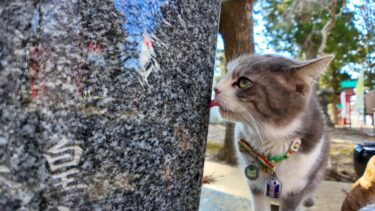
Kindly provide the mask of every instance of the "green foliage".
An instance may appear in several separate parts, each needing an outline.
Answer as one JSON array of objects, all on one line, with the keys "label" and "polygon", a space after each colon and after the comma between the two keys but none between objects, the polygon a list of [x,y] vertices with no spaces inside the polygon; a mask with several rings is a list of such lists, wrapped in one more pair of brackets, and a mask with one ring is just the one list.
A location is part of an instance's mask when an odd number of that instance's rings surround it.
[{"label": "green foliage", "polygon": [[333,29],[328,38],[327,47],[326,45],[325,52],[328,53],[335,53],[335,59],[333,63],[334,69],[338,69],[344,65],[351,63],[363,63],[366,57],[366,49],[364,45],[364,36],[357,29],[354,24],[354,12],[346,12],[341,15],[337,20],[336,25]]},{"label": "green foliage", "polygon": [[217,49],[216,54],[215,63],[214,80],[214,85],[218,83],[221,79],[223,79],[226,73],[226,69],[225,54],[223,49]]},{"label": "green foliage", "polygon": [[362,0],[360,5],[357,5],[356,9],[359,21],[361,19],[361,23],[359,27],[361,27],[364,33],[366,50],[367,57],[364,63],[364,67],[366,71],[365,78],[365,84],[370,88],[374,89],[375,83],[375,2],[372,0]]},{"label": "green foliage", "polygon": [[[324,0],[294,0],[263,0],[263,15],[267,21],[266,34],[270,45],[279,51],[286,51],[297,57],[304,59],[317,57],[319,53],[319,48],[322,44],[322,31],[328,22],[334,20],[333,28],[329,31],[326,45],[324,45],[324,54],[334,54],[335,58],[329,69],[320,81],[322,87],[331,88],[337,93],[339,88],[338,85],[341,80],[347,79],[349,75],[341,70],[343,66],[349,66],[353,67],[364,62],[368,53],[366,49],[364,34],[358,28],[355,24],[356,13],[348,9],[342,0],[338,1],[337,5],[332,5],[334,1]],[[358,71],[358,69],[351,69],[351,71]]]},{"label": "green foliage", "polygon": [[[336,104],[339,103],[340,82],[351,78],[350,72],[358,72],[363,68],[365,71],[365,85],[374,88],[375,80],[375,42],[374,37],[375,27],[375,3],[371,0],[363,0],[360,8],[353,8],[353,2],[348,2],[344,0],[260,0],[262,7],[261,11],[266,22],[266,29],[265,33],[269,45],[278,51],[286,51],[296,57],[303,59],[309,59],[317,57],[321,54],[334,54],[335,58],[326,72],[320,77],[319,88],[323,89],[328,93],[332,93],[328,97],[330,102],[334,105],[333,110],[334,121],[337,121],[337,112],[335,112]],[[355,25],[359,23],[365,23],[361,26]],[[344,71],[349,69],[349,73]],[[362,18],[362,22],[358,20]]]}]

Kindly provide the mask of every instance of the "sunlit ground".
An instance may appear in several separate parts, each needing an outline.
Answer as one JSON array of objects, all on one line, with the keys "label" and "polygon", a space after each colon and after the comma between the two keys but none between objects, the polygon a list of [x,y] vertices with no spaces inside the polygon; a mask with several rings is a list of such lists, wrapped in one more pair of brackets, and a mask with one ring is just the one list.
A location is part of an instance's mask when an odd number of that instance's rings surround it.
[{"label": "sunlit ground", "polygon": [[[353,149],[355,144],[370,141],[375,141],[374,130],[374,126],[364,126],[356,125],[351,127],[347,126],[335,126],[337,127],[328,129],[328,133],[330,137],[331,144],[330,153],[330,164],[326,176],[326,180],[344,182],[353,182],[357,179],[353,165]],[[226,164],[223,162],[218,160],[216,156],[219,151],[223,146],[223,142],[225,134],[225,128],[224,124],[210,124],[206,150],[206,161],[219,162],[217,163]],[[215,178],[205,178],[212,180],[209,182],[214,182]]]}]

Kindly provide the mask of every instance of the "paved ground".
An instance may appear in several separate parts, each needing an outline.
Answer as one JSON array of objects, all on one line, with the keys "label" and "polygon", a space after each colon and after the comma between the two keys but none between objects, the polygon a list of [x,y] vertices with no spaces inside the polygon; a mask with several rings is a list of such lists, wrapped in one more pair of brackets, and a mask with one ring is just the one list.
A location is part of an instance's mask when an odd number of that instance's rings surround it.
[{"label": "paved ground", "polygon": [[375,127],[371,125],[354,125],[350,126],[335,126],[338,128],[347,128],[356,130],[360,133],[366,135],[370,137],[374,137],[375,135]]},{"label": "paved ground", "polygon": [[[233,211],[242,210],[251,210],[250,193],[248,189],[246,181],[242,173],[238,168],[214,162],[206,161],[204,169],[204,175],[215,179],[216,181],[209,184],[205,184],[202,193],[200,211],[213,210],[229,210]],[[315,197],[315,206],[306,210],[311,211],[335,211],[340,210],[341,204],[345,197],[347,192],[351,189],[352,184],[348,183],[343,183],[328,181],[324,181],[320,186]]]},{"label": "paved ground", "polygon": [[[337,128],[327,128],[331,143],[329,168],[326,175],[326,179],[331,181],[350,182],[354,182],[357,178],[356,174],[353,167],[353,151],[355,144],[366,142],[375,142],[375,136],[371,136],[371,132],[375,129],[371,126],[362,126],[362,128],[353,126],[352,128],[346,127],[341,127],[337,126]],[[221,124],[210,124],[209,127],[208,139],[207,137],[208,143],[206,153],[206,161],[218,161],[216,156],[218,152],[222,147],[225,133],[225,126]]]},{"label": "paved ground", "polygon": [[240,197],[222,192],[214,190],[209,188],[203,187],[202,190],[200,204],[199,211],[247,211],[251,210],[252,204],[251,206],[251,202],[248,198]]}]

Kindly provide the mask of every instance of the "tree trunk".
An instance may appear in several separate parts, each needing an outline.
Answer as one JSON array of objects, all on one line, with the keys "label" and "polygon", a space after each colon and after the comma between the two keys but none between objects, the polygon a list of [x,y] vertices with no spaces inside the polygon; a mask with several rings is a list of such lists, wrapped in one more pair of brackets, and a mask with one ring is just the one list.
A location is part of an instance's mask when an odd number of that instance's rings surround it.
[{"label": "tree trunk", "polygon": [[225,49],[225,55],[228,62],[237,56],[247,53],[250,54],[254,53],[253,28],[253,20],[252,16],[253,0],[230,0],[222,3],[221,9],[220,28],[219,30],[222,35],[224,40]]},{"label": "tree trunk", "polygon": [[[223,37],[225,49],[225,53],[226,61],[229,61],[238,56],[244,54],[250,54],[254,53],[253,28],[253,17],[252,19],[253,0],[230,0],[222,3],[221,10],[220,27],[219,31]],[[224,142],[224,146],[219,152],[217,158],[230,164],[236,164],[236,158],[234,148],[234,142],[233,138],[234,132],[234,124],[228,122],[226,128],[226,133]]]},{"label": "tree trunk", "polygon": [[[336,107],[336,105],[340,103],[339,95],[340,93],[340,84],[337,78],[337,69],[333,68],[332,73],[332,77],[333,81],[332,86],[334,92],[333,97],[332,104],[333,102],[333,121],[334,125],[337,125],[339,123],[338,119],[338,111]],[[343,108],[341,109],[346,109],[344,108]]]},{"label": "tree trunk", "polygon": [[[340,9],[338,13],[337,12],[338,1],[335,0],[330,3],[332,3],[330,12],[331,16],[329,20],[319,32],[321,39],[320,43],[316,43],[314,40],[314,36],[318,34],[318,31],[313,28],[309,35],[305,41],[302,47],[305,53],[306,59],[312,59],[324,55],[324,51],[327,45],[327,41],[330,34],[336,25],[337,17],[341,15],[341,11],[345,6],[346,0],[343,1]],[[331,121],[329,116],[326,116],[327,121],[328,125],[332,125],[329,123],[333,122],[334,125],[338,123],[338,115],[336,106],[339,101],[338,95],[340,87],[339,81],[336,79],[337,74],[337,70],[333,68],[332,73],[333,82],[332,87],[334,91],[333,100],[333,121]],[[317,84],[317,90],[319,90],[319,84]]]},{"label": "tree trunk", "polygon": [[233,137],[234,139],[234,123],[228,122],[226,124],[225,138],[224,141],[224,145],[222,149],[218,152],[217,157],[219,160],[224,161],[229,164],[232,165],[238,164],[237,163],[237,161],[235,153],[234,142]]}]

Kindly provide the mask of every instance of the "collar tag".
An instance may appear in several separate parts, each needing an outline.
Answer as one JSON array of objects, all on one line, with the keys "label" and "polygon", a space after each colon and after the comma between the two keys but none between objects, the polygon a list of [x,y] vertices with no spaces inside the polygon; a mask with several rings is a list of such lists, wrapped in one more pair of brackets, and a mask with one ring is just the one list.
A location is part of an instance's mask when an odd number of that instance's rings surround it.
[{"label": "collar tag", "polygon": [[281,182],[276,178],[272,178],[274,179],[270,179],[266,184],[266,195],[271,198],[275,199],[279,199],[281,196],[282,187]]},{"label": "collar tag", "polygon": [[295,139],[292,144],[290,148],[291,151],[296,152],[299,150],[301,144],[301,140],[299,139]]},{"label": "collar tag", "polygon": [[259,167],[254,163],[256,162],[253,162],[249,164],[245,169],[245,174],[248,179],[252,181],[256,180],[259,176]]},{"label": "collar tag", "polygon": [[[276,170],[276,163],[280,162],[287,159],[294,153],[298,151],[301,145],[301,140],[297,138],[297,139],[294,140],[286,153],[282,155],[266,157],[257,152],[246,140],[242,139],[240,139],[239,144],[242,148],[249,152],[252,156],[256,158],[260,164],[261,164],[266,168],[260,168],[262,169],[266,169],[266,173],[267,172],[271,174],[274,174]],[[245,175],[247,171],[250,173],[250,169],[246,168],[245,171]],[[251,168],[253,173],[255,173],[253,166]],[[250,178],[254,178],[256,177],[252,177]]]}]

